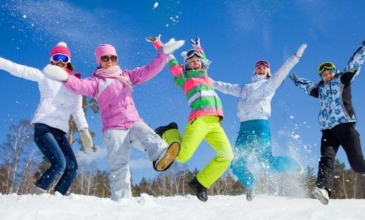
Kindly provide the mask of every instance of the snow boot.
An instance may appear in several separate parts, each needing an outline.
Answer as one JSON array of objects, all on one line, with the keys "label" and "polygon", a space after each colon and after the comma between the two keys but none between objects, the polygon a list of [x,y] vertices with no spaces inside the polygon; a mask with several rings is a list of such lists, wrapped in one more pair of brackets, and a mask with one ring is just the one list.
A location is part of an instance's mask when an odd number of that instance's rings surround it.
[{"label": "snow boot", "polygon": [[33,185],[33,187],[31,189],[30,193],[34,195],[40,195],[46,193],[47,191],[41,188],[36,186],[37,185]]},{"label": "snow boot", "polygon": [[207,189],[208,188],[206,188],[198,182],[198,181],[196,177],[191,181],[190,180],[189,185],[191,188],[196,194],[197,198],[203,202],[206,202],[208,200]]},{"label": "snow boot", "polygon": [[165,126],[161,126],[155,129],[155,133],[159,135],[162,138],[163,133],[168,130],[173,129],[178,129],[178,125],[174,122],[173,122],[169,123],[169,124]]},{"label": "snow boot", "polygon": [[153,167],[156,171],[161,172],[166,170],[172,165],[176,158],[179,153],[180,149],[180,143],[176,141],[175,141],[171,143],[168,148],[167,148],[162,152],[157,160],[153,161]]},{"label": "snow boot", "polygon": [[329,202],[329,194],[327,190],[323,188],[321,188],[315,187],[312,192],[313,196],[317,199],[320,200],[321,203],[325,205],[327,205]]},{"label": "snow boot", "polygon": [[248,201],[252,201],[254,197],[253,189],[249,190],[246,190],[246,200]]}]

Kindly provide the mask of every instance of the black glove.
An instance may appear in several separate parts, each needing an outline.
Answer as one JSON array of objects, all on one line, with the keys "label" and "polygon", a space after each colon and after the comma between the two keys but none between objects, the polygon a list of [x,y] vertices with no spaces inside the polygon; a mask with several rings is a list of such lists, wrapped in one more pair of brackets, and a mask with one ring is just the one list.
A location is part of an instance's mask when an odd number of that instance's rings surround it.
[{"label": "black glove", "polygon": [[295,86],[298,86],[299,80],[298,76],[295,74],[291,74],[293,75],[289,75],[289,78],[294,82]]}]

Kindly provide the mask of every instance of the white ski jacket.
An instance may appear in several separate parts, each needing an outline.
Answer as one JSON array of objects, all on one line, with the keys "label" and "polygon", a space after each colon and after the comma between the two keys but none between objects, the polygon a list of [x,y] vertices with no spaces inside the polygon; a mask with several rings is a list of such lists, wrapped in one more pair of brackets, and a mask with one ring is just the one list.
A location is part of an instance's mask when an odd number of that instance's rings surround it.
[{"label": "white ski jacket", "polygon": [[69,120],[71,114],[79,130],[81,130],[88,127],[84,112],[82,108],[82,96],[74,94],[65,87],[62,82],[60,82],[51,78],[38,69],[14,63],[10,61],[0,57],[0,69],[6,71],[15,76],[37,82],[40,93],[40,101],[31,123],[42,123],[54,128],[57,128],[67,133],[69,129]]},{"label": "white ski jacket", "polygon": [[282,83],[288,74],[291,69],[298,63],[299,59],[295,55],[291,55],[277,71],[268,78],[263,78],[255,73],[252,77],[252,83],[242,85],[238,84],[232,84],[218,81],[214,81],[213,85],[215,89],[222,92],[222,93],[232,95],[238,97],[238,107],[237,114],[241,122],[252,120],[263,119],[268,120],[271,114],[271,100],[274,95],[276,90]]}]

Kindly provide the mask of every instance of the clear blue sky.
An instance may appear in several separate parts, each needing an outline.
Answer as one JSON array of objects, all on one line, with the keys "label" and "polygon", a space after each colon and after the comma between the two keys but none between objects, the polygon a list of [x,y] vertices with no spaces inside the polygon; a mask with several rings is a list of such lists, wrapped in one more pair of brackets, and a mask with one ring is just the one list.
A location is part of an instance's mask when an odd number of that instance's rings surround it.
[{"label": "clear blue sky", "polygon": [[[249,83],[256,60],[265,59],[270,61],[272,73],[303,43],[307,43],[308,47],[300,61],[292,71],[303,77],[319,81],[317,66],[324,61],[333,61],[341,71],[350,57],[365,36],[365,28],[364,15],[365,5],[362,0],[345,1],[335,0],[298,0],[294,1],[278,0],[207,0],[193,1],[183,0],[143,1],[127,0],[72,0],[63,1],[39,0],[32,1],[4,0],[0,2],[0,56],[18,63],[42,69],[48,62],[50,49],[60,41],[65,41],[71,50],[73,63],[84,78],[90,76],[96,65],[93,53],[96,46],[101,43],[112,43],[117,49],[120,64],[123,69],[130,69],[147,64],[156,54],[154,48],[143,39],[147,36],[161,34],[163,42],[172,37],[188,41],[175,55],[182,62],[180,52],[191,48],[189,40],[199,36],[208,58],[213,61],[208,71],[212,79],[235,83]],[[319,107],[319,101],[307,95],[287,79],[278,90],[272,101],[272,115],[270,120],[273,142],[274,154],[293,154],[305,165],[309,165],[317,169],[319,154],[320,133],[317,118]],[[189,111],[187,102],[181,90],[175,86],[167,67],[158,76],[144,84],[134,87],[134,99],[141,116],[152,128],[175,121],[184,129]],[[0,115],[0,143],[4,143],[9,125],[17,125],[21,119],[31,119],[39,100],[39,92],[36,83],[15,77],[0,70],[0,98],[2,105]],[[224,106],[225,118],[222,124],[233,145],[240,125],[236,114],[237,98],[219,93]],[[365,99],[363,84],[365,76],[361,73],[353,83],[353,101],[358,118],[357,128],[361,136],[365,131],[365,114],[362,106]],[[134,161],[132,168],[133,179],[137,180],[144,176],[151,177],[157,174],[152,168],[143,152],[133,150],[132,157]],[[189,168],[202,168],[212,157],[214,153],[204,141],[188,164]],[[95,142],[103,152],[100,116],[89,114],[88,119],[90,130],[96,132]],[[106,156],[98,160],[99,167],[106,168]],[[341,149],[338,156],[343,162],[347,161]]]}]

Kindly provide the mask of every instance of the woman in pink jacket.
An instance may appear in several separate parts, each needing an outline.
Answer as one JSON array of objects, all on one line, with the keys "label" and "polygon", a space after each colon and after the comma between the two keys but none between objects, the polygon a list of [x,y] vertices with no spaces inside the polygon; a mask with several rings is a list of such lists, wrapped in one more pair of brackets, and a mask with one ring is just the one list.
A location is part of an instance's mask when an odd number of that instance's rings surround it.
[{"label": "woman in pink jacket", "polygon": [[167,60],[167,54],[171,53],[183,45],[183,41],[174,41],[173,39],[161,49],[156,57],[147,65],[129,70],[122,70],[117,64],[119,58],[114,47],[109,44],[102,44],[96,48],[95,53],[96,61],[98,66],[94,72],[93,76],[82,80],[67,74],[60,68],[56,71],[49,71],[45,70],[45,72],[63,81],[65,86],[76,94],[86,95],[95,99],[98,103],[101,109],[101,115],[103,130],[104,144],[107,148],[110,173],[111,199],[116,201],[122,198],[128,198],[132,197],[131,187],[130,160],[130,151],[132,146],[138,149],[146,152],[156,171],[163,171],[170,167],[180,150],[180,143],[174,142],[169,145],[156,134],[140,117],[134,103],[132,86],[138,84],[148,81],[159,73],[165,65]]}]

